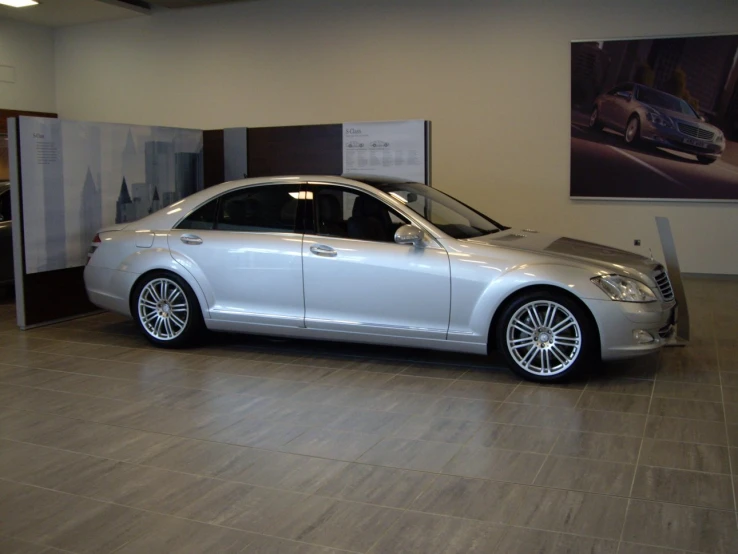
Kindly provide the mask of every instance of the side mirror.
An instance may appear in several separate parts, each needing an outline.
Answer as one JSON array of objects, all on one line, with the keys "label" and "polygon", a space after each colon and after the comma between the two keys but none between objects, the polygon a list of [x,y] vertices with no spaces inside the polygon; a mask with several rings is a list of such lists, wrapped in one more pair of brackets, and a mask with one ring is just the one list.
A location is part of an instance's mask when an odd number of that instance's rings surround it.
[{"label": "side mirror", "polygon": [[412,245],[419,248],[423,242],[424,234],[422,230],[412,225],[406,224],[397,229],[394,239],[396,243],[406,245]]}]

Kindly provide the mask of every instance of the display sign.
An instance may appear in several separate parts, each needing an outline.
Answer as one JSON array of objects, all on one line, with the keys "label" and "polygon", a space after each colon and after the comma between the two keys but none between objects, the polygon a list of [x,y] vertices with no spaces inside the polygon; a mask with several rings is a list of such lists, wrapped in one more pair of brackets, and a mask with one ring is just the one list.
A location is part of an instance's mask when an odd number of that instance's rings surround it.
[{"label": "display sign", "polygon": [[383,176],[400,178],[415,182],[427,183],[427,156],[426,123],[424,120],[369,122],[343,123],[343,176]]},{"label": "display sign", "polygon": [[84,266],[90,241],[101,227],[134,221],[169,205],[203,188],[202,151],[202,130],[71,121],[46,118],[21,117],[19,122],[20,136],[24,248],[26,274]]}]

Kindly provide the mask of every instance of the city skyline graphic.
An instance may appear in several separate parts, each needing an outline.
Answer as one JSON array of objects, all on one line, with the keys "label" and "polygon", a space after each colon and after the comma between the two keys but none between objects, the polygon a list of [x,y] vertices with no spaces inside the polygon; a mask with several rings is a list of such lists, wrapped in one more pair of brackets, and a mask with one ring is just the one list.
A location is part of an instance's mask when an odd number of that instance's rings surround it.
[{"label": "city skyline graphic", "polygon": [[115,224],[128,223],[146,216],[203,188],[202,153],[202,130],[69,121],[55,119],[22,117],[21,122],[21,166],[23,194],[26,267],[28,274],[84,265],[91,240],[100,228]]}]

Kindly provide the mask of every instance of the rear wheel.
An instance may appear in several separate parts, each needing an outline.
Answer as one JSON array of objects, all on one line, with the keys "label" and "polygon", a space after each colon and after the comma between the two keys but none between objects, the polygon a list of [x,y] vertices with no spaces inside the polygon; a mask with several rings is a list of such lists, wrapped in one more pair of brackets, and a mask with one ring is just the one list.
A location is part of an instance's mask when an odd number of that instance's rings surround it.
[{"label": "rear wheel", "polygon": [[586,312],[577,302],[563,294],[545,291],[522,294],[506,306],[499,321],[497,332],[497,343],[512,371],[524,379],[540,382],[548,382],[566,380],[579,373],[594,360],[597,346],[597,333]]},{"label": "rear wheel", "polygon": [[132,294],[131,311],[135,320],[147,339],[154,345],[169,348],[179,348],[193,343],[201,333],[203,326],[202,317],[196,296],[187,282],[175,274],[167,272],[155,272],[138,282]]},{"label": "rear wheel", "polygon": [[597,106],[595,106],[591,114],[589,122],[589,127],[596,130],[601,130],[604,128],[604,124],[600,121],[599,116],[599,111]]}]

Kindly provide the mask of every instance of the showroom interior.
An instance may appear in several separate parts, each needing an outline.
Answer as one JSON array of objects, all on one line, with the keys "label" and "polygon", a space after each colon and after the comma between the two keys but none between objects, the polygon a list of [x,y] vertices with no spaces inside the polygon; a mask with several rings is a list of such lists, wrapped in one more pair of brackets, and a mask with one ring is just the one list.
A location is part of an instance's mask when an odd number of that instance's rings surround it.
[{"label": "showroom interior", "polygon": [[[43,0],[25,7],[0,6],[0,448],[0,553],[338,553],[729,554],[738,550],[738,3],[721,0],[533,1],[529,0]],[[362,194],[383,194],[400,215],[383,248],[443,256],[439,266],[416,262],[417,276],[394,284],[367,263],[358,279],[330,287],[327,276],[307,278],[311,256],[336,256],[302,240],[290,252],[302,275],[290,287],[280,265],[262,273],[256,290],[221,268],[224,282],[244,286],[253,301],[296,299],[307,322],[310,298],[340,298],[375,310],[385,301],[399,313],[442,306],[443,335],[467,346],[421,348],[432,330],[412,324],[416,340],[347,340],[345,335],[244,332],[225,324],[194,327],[179,349],[161,348],[146,326],[143,299],[126,316],[92,282],[96,264],[128,232],[131,259],[164,252],[168,235],[195,242],[215,228],[185,226],[176,210],[191,198],[215,199],[213,220],[225,218],[220,182],[286,177],[290,211],[261,202],[261,226],[269,210],[320,232],[322,206],[337,203],[335,224],[348,234],[361,200],[319,200],[327,182],[346,187],[366,172]],[[622,303],[599,283],[600,303],[623,305],[644,322],[657,303],[670,310],[654,331],[628,330],[629,349],[645,355],[624,359],[577,358],[577,375],[546,384],[511,370],[508,351],[469,346],[479,329],[456,324],[454,302],[468,297],[484,271],[531,283],[546,262],[494,268],[470,254],[430,231],[438,214],[410,211],[425,187],[440,190],[494,220],[493,239],[476,247],[518,253],[535,244],[575,273],[586,253],[634,277],[624,258],[669,274],[667,299],[660,279],[635,290]],[[580,283],[565,272],[566,315],[586,320],[581,337],[608,343],[610,331],[574,299]],[[522,340],[493,328],[517,307],[512,296],[484,321],[483,346]],[[443,296],[428,293],[432,275],[454,276],[466,259],[466,270]],[[421,183],[403,193],[372,180],[383,176]],[[549,342],[554,323],[534,331],[536,344]],[[206,298],[176,279],[190,304]],[[414,224],[422,228],[420,237],[397,237]],[[139,280],[125,290],[144,294],[146,282]],[[171,305],[161,301],[156,312],[166,318]],[[166,222],[149,230],[137,220]]]}]

